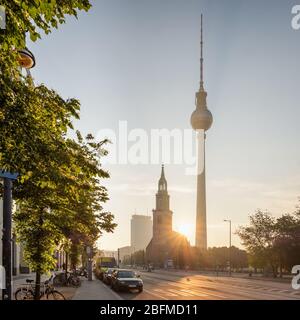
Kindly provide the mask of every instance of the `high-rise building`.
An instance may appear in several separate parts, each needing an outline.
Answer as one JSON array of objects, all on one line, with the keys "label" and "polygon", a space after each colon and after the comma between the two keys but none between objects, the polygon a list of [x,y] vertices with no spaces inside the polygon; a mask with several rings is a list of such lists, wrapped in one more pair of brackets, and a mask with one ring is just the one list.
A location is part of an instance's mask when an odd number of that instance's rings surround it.
[{"label": "high-rise building", "polygon": [[196,109],[191,116],[191,124],[193,129],[197,131],[198,147],[198,161],[197,184],[197,197],[196,220],[196,233],[195,246],[201,249],[207,249],[207,233],[206,210],[206,192],[205,169],[205,147],[206,131],[211,127],[213,120],[212,113],[208,110],[206,101],[207,93],[204,88],[203,69],[203,18],[201,14],[201,40],[200,45],[201,49],[200,68],[200,86],[199,90],[196,94]]},{"label": "high-rise building", "polygon": [[134,214],[131,219],[131,246],[134,252],[141,250],[145,250],[150,241],[152,237],[152,221],[151,216],[142,215]]}]

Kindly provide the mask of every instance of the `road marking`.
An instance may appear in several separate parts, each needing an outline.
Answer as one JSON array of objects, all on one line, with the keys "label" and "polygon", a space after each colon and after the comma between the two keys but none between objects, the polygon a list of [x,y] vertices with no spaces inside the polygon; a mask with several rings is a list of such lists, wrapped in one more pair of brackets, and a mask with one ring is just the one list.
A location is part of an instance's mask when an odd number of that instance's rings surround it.
[{"label": "road marking", "polygon": [[[207,294],[207,296],[214,296],[222,299],[226,299],[227,297],[224,296],[219,294],[215,294],[210,292],[205,293],[202,291],[198,291],[196,292],[200,292],[204,294]],[[174,287],[177,287],[178,289],[178,283],[176,286],[176,283],[169,282],[168,284]],[[183,284],[186,285],[188,284]],[[179,289],[181,289],[180,287]]]},{"label": "road marking", "polygon": [[181,291],[183,291],[192,294],[190,295],[201,296],[208,296],[208,294],[202,292],[191,290],[181,289]]},{"label": "road marking", "polygon": [[155,296],[164,300],[168,300],[169,299],[158,294],[152,292],[146,289],[143,290],[143,291],[151,295]]},{"label": "road marking", "polygon": [[162,289],[152,289],[156,292],[162,293],[168,296],[178,296],[178,295],[167,291]]},{"label": "road marking", "polygon": [[178,295],[184,296],[188,297],[186,296],[190,296],[192,295],[185,292],[180,291],[180,289],[178,290],[172,289],[168,289],[168,291],[175,293]]}]

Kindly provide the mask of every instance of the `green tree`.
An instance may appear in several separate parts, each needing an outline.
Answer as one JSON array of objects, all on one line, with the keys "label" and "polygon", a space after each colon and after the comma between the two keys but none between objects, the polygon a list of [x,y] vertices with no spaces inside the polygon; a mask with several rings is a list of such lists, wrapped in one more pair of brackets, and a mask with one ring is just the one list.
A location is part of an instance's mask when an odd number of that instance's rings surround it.
[{"label": "green tree", "polygon": [[57,244],[63,241],[75,241],[77,235],[82,242],[84,237],[93,244],[103,230],[112,231],[114,226],[112,214],[103,212],[100,203],[108,199],[106,191],[100,184],[100,179],[109,177],[107,173],[101,169],[100,158],[105,153],[102,148],[103,141],[99,146],[90,140],[86,145],[81,137],[77,141],[66,138],[69,129],[72,129],[72,120],[79,118],[80,103],[74,99],[65,100],[54,91],[42,85],[34,87],[30,79],[20,80],[18,65],[18,49],[25,48],[25,33],[28,33],[32,41],[38,39],[43,31],[47,34],[61,23],[64,23],[67,15],[77,16],[78,10],[88,10],[91,6],[89,0],[63,0],[59,1],[25,0],[7,0],[0,3],[6,7],[7,21],[6,31],[0,33],[0,168],[20,174],[20,178],[14,189],[14,196],[18,201],[18,209],[14,217],[19,238],[24,243],[27,261],[36,273],[36,299],[39,295],[40,275],[54,266],[54,250]]},{"label": "green tree", "polygon": [[280,275],[282,276],[283,269],[290,271],[294,265],[298,264],[300,260],[300,217],[296,214],[285,214],[277,219],[276,226],[277,236],[274,243],[274,249],[277,251],[279,258]]},{"label": "green tree", "polygon": [[25,34],[27,33],[32,41],[35,41],[41,37],[41,33],[49,34],[53,28],[57,28],[60,24],[65,23],[67,16],[73,16],[77,18],[78,14],[78,11],[83,10],[87,11],[91,8],[91,4],[89,0],[47,0],[2,0],[1,3],[5,8],[6,12],[6,30],[0,32],[0,57],[1,61],[0,66],[0,74],[11,77],[18,76],[17,64],[18,54],[17,49],[23,49],[25,46]]},{"label": "green tree", "polygon": [[250,216],[250,226],[244,227],[240,227],[237,232],[241,239],[243,244],[246,248],[250,255],[252,263],[254,263],[254,267],[259,267],[262,265],[271,267],[275,278],[277,275],[277,270],[279,265],[279,261],[278,252],[274,248],[274,242],[276,238],[277,234],[276,229],[276,220],[267,212],[257,211],[254,215]]},{"label": "green tree", "polygon": [[266,268],[271,267],[273,272],[274,277],[276,277],[279,269],[281,277],[284,270],[290,272],[291,268],[299,262],[300,258],[300,220],[299,207],[296,212],[292,214],[285,214],[276,219],[272,217],[267,213],[258,212],[254,215],[250,217],[250,226],[240,228],[237,233],[241,238],[249,254],[249,260],[251,265],[257,268]]},{"label": "green tree", "polygon": [[[95,143],[90,135],[85,143],[78,132],[78,140],[64,139],[65,145],[60,144],[60,148],[52,148],[52,156],[55,160],[48,162],[43,161],[33,170],[29,179],[18,185],[16,192],[17,197],[21,202],[20,208],[15,216],[17,231],[21,240],[24,244],[30,266],[36,271],[36,295],[39,296],[39,286],[41,274],[53,266],[55,261],[53,256],[54,250],[58,243],[64,241],[67,253],[72,252],[72,264],[76,264],[75,248],[79,245],[93,245],[103,230],[112,232],[115,226],[113,222],[113,215],[102,211],[101,203],[108,199],[106,189],[100,185],[100,179],[109,177],[107,173],[101,169],[100,158],[105,152],[102,147],[105,142]],[[53,239],[51,239],[51,230],[53,234]],[[28,206],[22,205],[24,201]]]}]

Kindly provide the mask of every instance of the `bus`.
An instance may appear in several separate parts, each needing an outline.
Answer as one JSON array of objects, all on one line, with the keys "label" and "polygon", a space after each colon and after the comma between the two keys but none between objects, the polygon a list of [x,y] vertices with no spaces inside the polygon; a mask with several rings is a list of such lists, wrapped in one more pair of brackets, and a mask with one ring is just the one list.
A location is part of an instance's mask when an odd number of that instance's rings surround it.
[{"label": "bus", "polygon": [[97,267],[100,271],[99,275],[101,280],[103,279],[103,274],[108,270],[106,269],[113,268],[117,268],[117,263],[115,258],[113,257],[100,257],[97,262]]}]

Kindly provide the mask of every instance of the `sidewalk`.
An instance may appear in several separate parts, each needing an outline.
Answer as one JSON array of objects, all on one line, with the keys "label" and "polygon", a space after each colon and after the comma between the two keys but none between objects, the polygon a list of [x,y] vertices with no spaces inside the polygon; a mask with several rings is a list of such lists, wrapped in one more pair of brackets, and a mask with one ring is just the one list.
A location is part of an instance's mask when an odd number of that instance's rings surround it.
[{"label": "sidewalk", "polygon": [[[27,285],[25,280],[28,279],[36,280],[35,279],[35,273],[31,273],[29,274],[23,274],[16,276],[13,277],[12,289],[13,295],[13,300],[14,298],[14,294],[17,289],[22,286]],[[56,289],[62,293],[65,296],[66,300],[71,300],[74,295],[76,291],[76,288],[70,287],[57,287]],[[42,275],[42,277],[41,281],[44,282],[44,281],[49,279],[50,275]]]},{"label": "sidewalk", "polygon": [[99,280],[94,278],[92,281],[88,281],[87,279],[83,279],[82,282],[81,286],[77,289],[72,299],[73,300],[123,300],[118,294],[113,291]]}]

